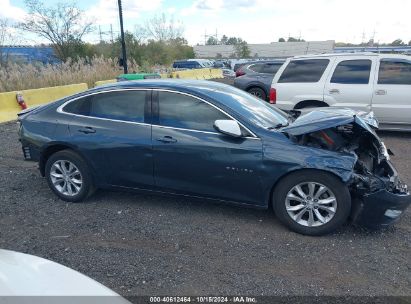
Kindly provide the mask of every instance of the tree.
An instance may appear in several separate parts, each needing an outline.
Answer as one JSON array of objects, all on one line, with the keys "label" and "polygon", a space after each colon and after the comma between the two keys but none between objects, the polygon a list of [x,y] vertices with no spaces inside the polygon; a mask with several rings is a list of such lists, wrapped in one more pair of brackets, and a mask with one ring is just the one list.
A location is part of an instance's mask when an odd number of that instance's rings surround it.
[{"label": "tree", "polygon": [[241,40],[240,42],[234,45],[235,55],[239,58],[245,58],[250,57],[250,54],[251,52],[248,45],[246,41]]},{"label": "tree", "polygon": [[287,40],[287,42],[305,42],[305,40],[300,38],[289,37]]},{"label": "tree", "polygon": [[278,42],[286,42],[286,40],[285,39],[281,37],[282,38],[279,38]]},{"label": "tree", "polygon": [[3,52],[3,47],[9,39],[10,35],[9,30],[9,21],[6,19],[2,19],[4,18],[0,19],[0,67],[5,66],[8,60],[8,54]]},{"label": "tree", "polygon": [[408,42],[408,46],[411,46],[411,40]]},{"label": "tree", "polygon": [[238,39],[235,37],[231,37],[227,39],[227,43],[225,44],[230,45],[236,45],[238,43]]},{"label": "tree", "polygon": [[184,30],[182,24],[177,22],[171,17],[167,18],[165,14],[157,15],[150,19],[146,21],[145,25],[142,27],[140,29],[142,33],[145,33],[146,38],[152,39],[156,41],[167,41],[178,38],[182,36]]},{"label": "tree", "polygon": [[206,45],[216,45],[218,44],[218,40],[213,36],[210,36],[206,42]]},{"label": "tree", "polygon": [[393,46],[402,46],[406,44],[400,39],[398,39],[394,40],[391,44]]},{"label": "tree", "polygon": [[72,52],[81,45],[83,36],[93,31],[92,21],[85,20],[84,12],[77,7],[75,3],[58,3],[53,6],[47,6],[40,0],[24,0],[28,10],[28,14],[24,21],[19,23],[18,27],[23,30],[33,33],[48,40],[54,48],[57,56],[60,60],[64,61],[70,57],[74,57],[78,54]]},{"label": "tree", "polygon": [[220,44],[224,44],[223,45],[227,44],[228,39],[229,38],[225,35],[224,34],[220,40]]}]

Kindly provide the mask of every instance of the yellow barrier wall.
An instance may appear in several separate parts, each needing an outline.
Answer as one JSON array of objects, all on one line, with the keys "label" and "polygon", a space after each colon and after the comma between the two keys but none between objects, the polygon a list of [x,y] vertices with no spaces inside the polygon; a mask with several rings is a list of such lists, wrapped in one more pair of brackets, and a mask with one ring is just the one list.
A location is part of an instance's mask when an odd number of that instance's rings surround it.
[{"label": "yellow barrier wall", "polygon": [[95,82],[94,86],[96,87],[102,85],[113,83],[117,82],[117,80],[115,79],[110,79],[112,80],[107,80],[99,81]]},{"label": "yellow barrier wall", "polygon": [[82,83],[80,84],[76,84],[63,86],[44,88],[0,93],[0,122],[4,122],[14,120],[21,109],[16,100],[16,93],[21,92],[28,108],[38,105],[45,104],[58,99],[89,89],[86,83]]},{"label": "yellow barrier wall", "polygon": [[201,69],[197,69],[187,70],[176,71],[171,73],[172,78],[185,79],[196,79],[200,80],[216,78],[223,78],[222,70],[218,69],[214,69],[205,68]]}]

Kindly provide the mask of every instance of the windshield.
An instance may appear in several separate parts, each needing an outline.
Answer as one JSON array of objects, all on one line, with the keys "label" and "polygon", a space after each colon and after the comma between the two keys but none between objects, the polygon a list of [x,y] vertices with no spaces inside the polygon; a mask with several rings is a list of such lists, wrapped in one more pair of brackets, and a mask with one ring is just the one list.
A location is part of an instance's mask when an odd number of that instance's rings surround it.
[{"label": "windshield", "polygon": [[288,115],[284,112],[270,105],[266,102],[248,93],[233,87],[224,87],[224,91],[214,91],[214,93],[218,99],[224,101],[223,103],[243,117],[259,127],[269,129],[274,128],[279,125],[288,125]]}]

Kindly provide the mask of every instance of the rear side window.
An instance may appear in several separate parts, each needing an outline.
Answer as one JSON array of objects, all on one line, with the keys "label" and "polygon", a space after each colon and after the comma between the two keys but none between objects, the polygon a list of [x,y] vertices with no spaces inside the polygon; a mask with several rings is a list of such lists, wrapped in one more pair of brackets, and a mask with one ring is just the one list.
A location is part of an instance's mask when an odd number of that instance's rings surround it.
[{"label": "rear side window", "polygon": [[388,84],[407,85],[411,85],[411,63],[406,61],[401,61],[381,60],[380,64],[379,73],[378,84]]},{"label": "rear side window", "polygon": [[307,60],[294,60],[289,63],[279,79],[278,83],[309,83],[318,82],[321,78],[323,74],[329,63],[329,59],[309,59]]},{"label": "rear side window", "polygon": [[116,92],[110,92],[93,95],[69,103],[64,109],[64,111],[69,113],[87,116],[135,122],[144,122],[144,111],[145,107],[146,91],[118,91]]},{"label": "rear side window", "polygon": [[346,60],[340,62],[335,69],[334,73],[330,81],[331,83],[348,84],[367,84],[369,83],[371,67],[371,60]]},{"label": "rear side window", "polygon": [[84,97],[71,102],[64,107],[62,111],[73,114],[88,116],[90,111],[89,112],[90,106],[90,97],[88,96],[89,97]]},{"label": "rear side window", "polygon": [[261,73],[274,74],[276,74],[279,69],[282,65],[282,63],[268,63],[263,66]]},{"label": "rear side window", "polygon": [[261,73],[262,70],[264,65],[262,64],[255,64],[251,65],[247,68],[254,72],[259,73]]},{"label": "rear side window", "polygon": [[163,126],[203,131],[216,132],[214,125],[215,120],[222,119],[231,119],[220,111],[212,106],[196,98],[186,95],[168,92],[159,92],[159,124]]}]

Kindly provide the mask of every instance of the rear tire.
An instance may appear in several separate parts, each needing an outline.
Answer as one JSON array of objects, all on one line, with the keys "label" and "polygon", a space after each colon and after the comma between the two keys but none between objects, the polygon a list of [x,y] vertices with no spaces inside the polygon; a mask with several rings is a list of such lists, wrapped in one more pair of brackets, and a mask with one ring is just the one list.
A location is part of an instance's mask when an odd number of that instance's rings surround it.
[{"label": "rear tire", "polygon": [[334,231],[347,221],[351,208],[351,199],[349,191],[345,184],[340,181],[337,177],[327,172],[314,170],[307,170],[290,174],[281,180],[275,188],[273,194],[273,207],[276,215],[280,221],[290,229],[296,232],[306,235],[318,236],[330,233]]},{"label": "rear tire", "polygon": [[46,162],[45,171],[45,175],[50,189],[61,199],[68,202],[81,202],[91,195],[95,189],[93,183],[91,174],[87,164],[78,154],[71,150],[62,150],[51,155]]},{"label": "rear tire", "polygon": [[265,100],[267,99],[267,95],[263,89],[256,87],[254,87],[249,89],[248,88],[247,92],[263,100]]}]

